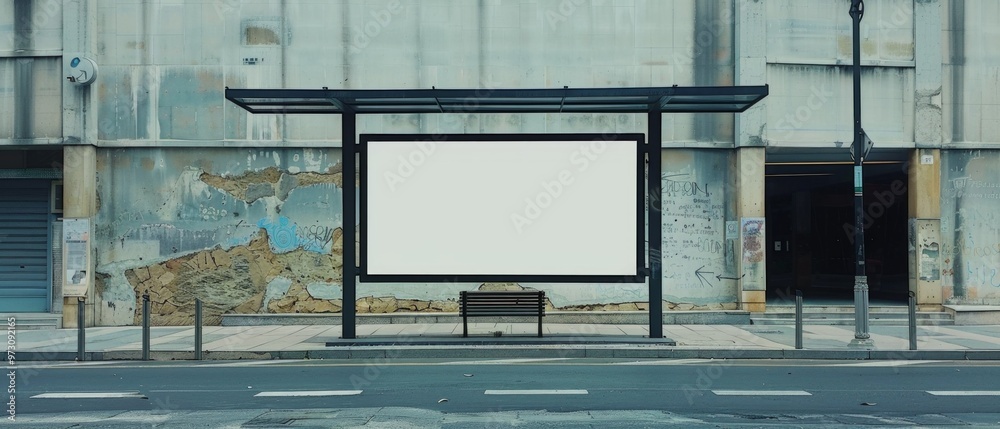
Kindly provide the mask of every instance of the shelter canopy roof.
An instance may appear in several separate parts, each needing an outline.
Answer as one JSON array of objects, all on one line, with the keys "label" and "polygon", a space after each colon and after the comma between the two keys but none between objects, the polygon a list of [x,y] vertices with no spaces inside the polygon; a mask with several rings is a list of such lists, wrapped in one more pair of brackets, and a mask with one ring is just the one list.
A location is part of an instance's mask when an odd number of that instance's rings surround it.
[{"label": "shelter canopy roof", "polygon": [[354,89],[226,89],[226,98],[251,113],[260,114],[408,114],[431,113],[649,113],[658,110],[664,113],[740,113],[754,105],[768,94],[768,85],[758,86],[697,87],[649,87],[526,89],[382,89],[376,90]]}]

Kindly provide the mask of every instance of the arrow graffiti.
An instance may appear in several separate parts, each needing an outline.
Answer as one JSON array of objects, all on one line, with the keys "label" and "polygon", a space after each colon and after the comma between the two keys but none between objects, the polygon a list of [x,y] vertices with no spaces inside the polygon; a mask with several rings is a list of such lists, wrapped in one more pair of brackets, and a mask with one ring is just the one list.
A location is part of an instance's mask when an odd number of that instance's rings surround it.
[{"label": "arrow graffiti", "polygon": [[712,286],[712,285],[705,276],[705,274],[714,274],[714,272],[701,271],[705,266],[703,266],[696,269],[695,274],[702,286]]},{"label": "arrow graffiti", "polygon": [[729,279],[736,280],[743,278],[746,274],[741,275],[743,276],[737,277],[729,277],[721,275],[718,275],[716,276],[717,280],[725,279]]}]

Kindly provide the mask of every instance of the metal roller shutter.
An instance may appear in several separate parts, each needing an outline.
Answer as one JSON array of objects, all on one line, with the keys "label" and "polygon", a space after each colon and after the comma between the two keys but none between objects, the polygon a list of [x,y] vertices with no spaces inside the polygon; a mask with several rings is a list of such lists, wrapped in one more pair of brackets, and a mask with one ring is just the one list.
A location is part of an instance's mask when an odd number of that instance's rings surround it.
[{"label": "metal roller shutter", "polygon": [[45,312],[49,309],[51,277],[50,272],[49,240],[50,234],[49,211],[50,180],[0,180],[0,312]]}]

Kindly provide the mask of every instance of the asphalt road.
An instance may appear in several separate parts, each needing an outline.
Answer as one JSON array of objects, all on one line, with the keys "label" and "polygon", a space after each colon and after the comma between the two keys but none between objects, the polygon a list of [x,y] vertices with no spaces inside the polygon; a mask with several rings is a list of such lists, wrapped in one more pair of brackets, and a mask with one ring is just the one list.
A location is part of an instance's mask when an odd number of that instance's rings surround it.
[{"label": "asphalt road", "polygon": [[[111,427],[124,416],[141,421],[168,421],[187,428],[168,416],[209,415],[234,419],[247,427],[302,426],[307,422],[340,421],[348,427],[374,426],[373,421],[424,422],[412,427],[464,427],[456,416],[471,420],[468,427],[483,427],[484,420],[495,427],[544,417],[552,425],[561,422],[572,428],[586,422],[596,427],[644,427],[640,422],[686,421],[690,427],[711,423],[736,427],[782,425],[931,425],[942,427],[967,424],[1000,427],[1000,363],[992,362],[840,361],[836,362],[668,360],[664,361],[551,359],[539,360],[371,362],[300,361],[77,363],[21,365],[16,368],[16,422],[27,427],[62,427],[56,417],[78,416],[72,423],[91,421],[97,427]],[[602,416],[619,416],[598,424]]]}]

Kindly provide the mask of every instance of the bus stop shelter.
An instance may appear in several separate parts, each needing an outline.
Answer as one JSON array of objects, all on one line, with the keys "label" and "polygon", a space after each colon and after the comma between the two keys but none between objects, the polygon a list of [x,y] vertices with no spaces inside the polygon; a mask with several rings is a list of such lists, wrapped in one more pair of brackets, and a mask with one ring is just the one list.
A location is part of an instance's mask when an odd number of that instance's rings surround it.
[{"label": "bus stop shelter", "polygon": [[648,247],[646,272],[649,291],[649,338],[662,338],[662,212],[660,204],[662,165],[662,113],[742,113],[767,96],[768,85],[756,86],[702,87],[630,87],[608,88],[512,89],[314,89],[225,89],[225,98],[253,114],[332,114],[342,116],[343,234],[343,279],[342,338],[356,339],[356,311],[355,304],[358,270],[355,246],[346,244],[356,242],[356,181],[346,179],[356,176],[357,116],[376,114],[422,114],[449,113],[453,114],[582,113],[610,114],[615,113],[647,113],[646,153],[648,160]]}]

